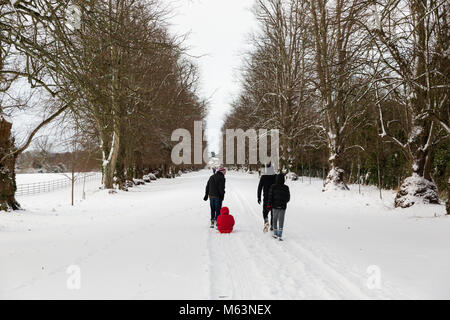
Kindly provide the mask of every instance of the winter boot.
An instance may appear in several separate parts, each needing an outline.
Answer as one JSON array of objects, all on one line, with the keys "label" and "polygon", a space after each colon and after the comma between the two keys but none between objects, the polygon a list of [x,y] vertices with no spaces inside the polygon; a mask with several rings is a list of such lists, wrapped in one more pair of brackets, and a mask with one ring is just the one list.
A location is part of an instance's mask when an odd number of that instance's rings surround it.
[{"label": "winter boot", "polygon": [[282,236],[282,230],[279,230],[278,233],[278,237],[279,241],[283,241]]},{"label": "winter boot", "polygon": [[273,237],[274,239],[278,239],[278,231],[276,228],[273,232],[272,238]]},{"label": "winter boot", "polygon": [[211,220],[210,223],[210,228],[214,228],[214,220]]},{"label": "winter boot", "polygon": [[269,227],[269,223],[266,221],[264,225],[264,227],[263,232],[266,233],[268,232]]}]

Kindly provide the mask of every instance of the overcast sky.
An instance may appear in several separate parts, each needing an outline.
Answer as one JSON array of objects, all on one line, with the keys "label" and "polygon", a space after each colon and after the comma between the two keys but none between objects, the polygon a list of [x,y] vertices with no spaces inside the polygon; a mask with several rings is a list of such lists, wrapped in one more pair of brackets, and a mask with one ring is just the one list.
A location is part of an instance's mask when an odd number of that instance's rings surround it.
[{"label": "overcast sky", "polygon": [[[199,67],[201,81],[199,91],[200,97],[209,99],[209,111],[206,132],[210,151],[219,151],[219,144],[220,130],[225,116],[233,99],[239,92],[239,69],[242,65],[243,55],[249,48],[248,37],[255,28],[256,23],[251,10],[255,0],[160,0],[174,10],[169,19],[171,32],[180,35],[190,33],[185,43],[189,50],[189,55],[201,57],[194,59]],[[13,129],[19,144],[26,136],[25,132],[30,132],[41,119],[34,114],[25,113],[16,113]],[[41,130],[38,136],[46,136],[55,130],[54,125]]]},{"label": "overcast sky", "polygon": [[229,111],[232,100],[239,92],[239,69],[242,65],[242,56],[248,49],[248,35],[255,29],[256,23],[251,10],[255,0],[166,0],[175,10],[174,16],[170,20],[172,24],[171,28],[176,34],[190,32],[187,44],[190,48],[190,54],[203,57],[196,59],[200,69],[201,83],[200,94],[202,98],[209,98],[210,104],[210,110],[207,120],[207,126],[206,131],[211,151],[218,151],[220,130],[225,114]]}]

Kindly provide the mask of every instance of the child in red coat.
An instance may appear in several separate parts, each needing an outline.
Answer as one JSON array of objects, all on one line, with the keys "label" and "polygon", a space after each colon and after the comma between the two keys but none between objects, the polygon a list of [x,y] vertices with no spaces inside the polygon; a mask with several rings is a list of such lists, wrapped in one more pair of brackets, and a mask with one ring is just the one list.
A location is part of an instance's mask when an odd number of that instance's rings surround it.
[{"label": "child in red coat", "polygon": [[230,233],[233,231],[233,227],[235,223],[234,217],[231,215],[229,215],[229,209],[226,207],[222,207],[220,214],[217,219],[217,226],[220,233]]}]

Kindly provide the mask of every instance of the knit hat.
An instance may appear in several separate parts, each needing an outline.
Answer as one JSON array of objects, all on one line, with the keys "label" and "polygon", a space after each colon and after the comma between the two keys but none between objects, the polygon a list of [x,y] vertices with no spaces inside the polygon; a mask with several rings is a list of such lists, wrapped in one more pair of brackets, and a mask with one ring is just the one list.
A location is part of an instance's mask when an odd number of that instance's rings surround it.
[{"label": "knit hat", "polygon": [[221,166],[218,171],[223,173],[224,175],[226,173],[226,169],[222,166]]}]

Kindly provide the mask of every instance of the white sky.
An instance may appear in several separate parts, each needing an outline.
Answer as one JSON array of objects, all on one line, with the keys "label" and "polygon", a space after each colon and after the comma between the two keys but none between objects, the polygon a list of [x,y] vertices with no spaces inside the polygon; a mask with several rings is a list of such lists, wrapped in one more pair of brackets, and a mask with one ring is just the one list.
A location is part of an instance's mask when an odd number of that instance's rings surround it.
[{"label": "white sky", "polygon": [[223,121],[233,99],[239,92],[239,69],[242,64],[242,55],[249,49],[248,42],[248,36],[257,25],[251,10],[255,0],[165,0],[175,11],[174,16],[170,19],[172,31],[178,34],[190,33],[186,43],[190,47],[189,54],[196,56],[203,56],[196,60],[200,70],[201,83],[199,92],[202,98],[209,98],[210,104],[210,110],[207,120],[206,132],[210,151],[218,151],[220,131]]}]

